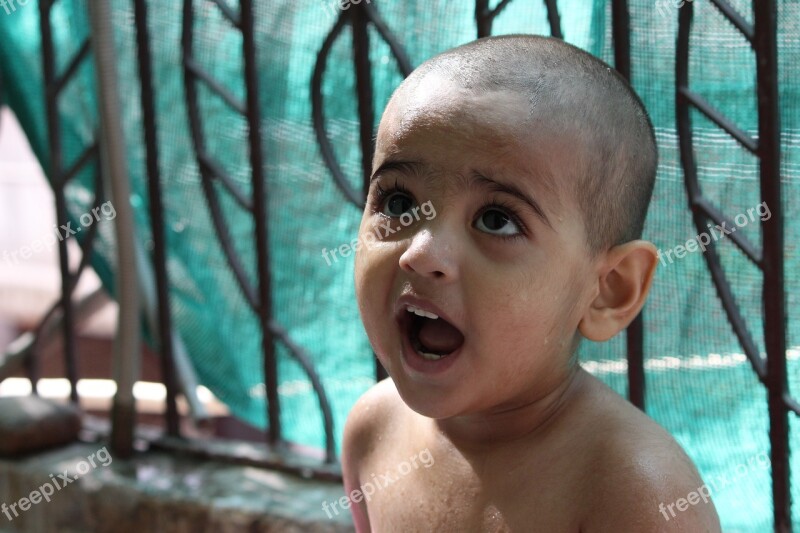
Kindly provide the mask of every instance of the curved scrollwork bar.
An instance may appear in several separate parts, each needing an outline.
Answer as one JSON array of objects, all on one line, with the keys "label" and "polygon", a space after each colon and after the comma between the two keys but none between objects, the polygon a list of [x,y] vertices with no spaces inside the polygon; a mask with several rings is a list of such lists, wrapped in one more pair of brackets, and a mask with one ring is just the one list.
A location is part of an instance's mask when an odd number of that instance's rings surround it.
[{"label": "curved scrollwork bar", "polygon": [[[491,35],[494,19],[510,4],[511,0],[501,0],[492,10],[489,6],[489,0],[476,0],[475,16],[477,25],[477,34],[478,38],[486,37]],[[557,8],[557,4],[556,0],[544,0],[551,32],[551,36],[563,39],[563,35],[560,23],[560,16]]]},{"label": "curved scrollwork bar", "polygon": [[[193,57],[193,24],[194,16],[192,0],[184,0],[182,35],[182,46],[186,100],[190,131],[198,161],[204,195],[208,203],[213,225],[219,241],[235,279],[251,307],[257,307],[257,299],[255,290],[247,279],[245,269],[235,251],[212,182],[217,174],[211,172],[218,167],[202,163],[211,159],[206,149],[198,103],[197,88],[198,79],[205,80],[211,77],[195,63]],[[245,111],[244,103],[230,106],[237,111]],[[230,103],[234,99],[226,94],[222,99]],[[235,198],[244,197],[243,193],[231,194]],[[207,85],[211,87],[221,87],[216,83]],[[225,179],[222,183],[231,183],[233,180]]]},{"label": "curved scrollwork bar", "polygon": [[[406,77],[411,73],[412,67],[406,53],[383,19],[379,15],[374,6],[365,3],[341,12],[335,24],[324,40],[317,57],[311,81],[312,121],[315,133],[324,162],[331,172],[335,183],[348,201],[359,209],[363,209],[371,168],[371,160],[374,149],[372,145],[372,133],[374,121],[374,111],[372,105],[372,85],[369,52],[368,24],[372,23],[380,36],[386,41],[402,75]],[[353,55],[356,72],[359,109],[359,122],[362,162],[362,192],[358,192],[348,181],[337,160],[325,127],[324,106],[322,95],[322,84],[324,74],[333,44],[339,38],[348,23],[353,29]]]},{"label": "curved scrollwork bar", "polygon": [[375,7],[369,4],[363,4],[364,12],[366,16],[389,46],[392,53],[398,65],[400,72],[404,77],[408,77],[411,73],[413,68],[407,54],[398,40],[391,31],[386,23],[377,11]]},{"label": "curved scrollwork bar", "polygon": [[[718,224],[730,221],[703,196],[698,179],[693,144],[693,133],[690,112],[692,105],[702,100],[689,89],[689,38],[694,7],[688,4],[688,9],[682,9],[679,18],[679,28],[676,52],[676,111],[681,159],[687,193],[695,224],[699,231],[706,231],[709,219]],[[760,381],[766,385],[766,363],[761,357],[754,341],[739,310],[729,282],[722,268],[719,256],[716,250],[716,243],[711,243],[704,254],[714,283],[733,329]],[[722,126],[727,132],[730,128],[725,118],[705,101],[701,109],[713,122],[725,124]],[[757,265],[761,266],[761,253],[755,255]],[[744,245],[752,253],[754,247],[749,242]],[[749,139],[745,146],[755,144],[755,140]],[[740,234],[731,234],[727,237],[735,237],[743,239]]]},{"label": "curved scrollwork bar", "polygon": [[274,321],[270,323],[270,330],[273,335],[282,342],[308,375],[312,385],[317,394],[320,408],[322,413],[325,426],[326,448],[326,463],[334,463],[336,459],[334,438],[332,429],[333,425],[332,411],[326,395],[324,392],[324,387],[316,371],[310,358],[306,353],[304,349],[292,341],[287,331]]},{"label": "curved scrollwork bar", "polygon": [[726,0],[709,0],[754,48],[756,60],[759,139],[752,138],[689,87],[689,40],[693,16],[693,5],[688,3],[680,10],[676,62],[676,112],[681,160],[689,202],[695,224],[699,231],[705,231],[708,220],[720,224],[731,220],[703,196],[698,179],[693,143],[690,109],[694,107],[759,158],[761,197],[770,207],[772,215],[769,221],[762,222],[763,251],[759,252],[746,238],[739,234],[728,235],[738,248],[763,271],[764,331],[767,359],[762,358],[741,314],[713,242],[704,253],[717,292],[733,329],[759,379],[767,389],[770,424],[774,526],[776,531],[791,532],[788,414],[792,411],[800,415],[800,405],[788,394],[786,352],[786,322],[783,253],[784,253],[780,173],[780,119],[778,93],[776,24],[777,12],[774,0],[759,0],[753,3],[755,26],[751,27]]},{"label": "curved scrollwork bar", "polygon": [[[39,363],[37,355],[44,338],[51,335],[49,326],[63,309],[63,302],[59,299],[47,311],[34,329],[32,342],[25,351],[27,355],[24,362],[27,374],[31,382],[32,393],[38,395],[37,386],[39,379]],[[71,294],[73,294],[82,275],[92,256],[93,245],[97,234],[97,224],[92,224],[79,242],[79,247],[81,251],[81,259],[74,272],[68,272],[66,286],[62,288],[62,293],[65,289]],[[97,153],[98,146],[96,142],[86,149],[82,155],[65,174],[65,183],[90,161]],[[100,205],[104,197],[102,177],[98,166],[95,172],[95,183],[94,206]],[[76,314],[74,302],[72,317],[76,326],[80,319],[82,302],[78,302],[78,309]],[[63,312],[60,320],[63,326]]]},{"label": "curved scrollwork bar", "polygon": [[323,110],[322,87],[322,79],[333,44],[344,28],[348,20],[344,16],[340,15],[332,29],[326,37],[318,54],[311,82],[312,118],[314,129],[324,162],[331,172],[335,183],[347,200],[359,209],[363,207],[364,199],[349,183],[340,166],[335,156],[332,145],[327,135]]},{"label": "curved scrollwork bar", "polygon": [[[65,167],[61,139],[61,119],[59,113],[59,98],[91,51],[90,38],[85,38],[78,50],[71,58],[63,72],[59,75],[56,68],[56,53],[52,31],[51,12],[56,2],[39,2],[40,27],[42,48],[43,73],[49,153],[49,174],[55,198],[57,222],[66,221],[70,219],[66,204],[65,189],[69,182],[92,161],[97,161],[99,151],[97,141],[88,146],[69,167]],[[45,316],[36,331],[37,339],[41,332],[43,324],[48,321],[53,313],[60,308],[63,314],[62,325],[64,345],[66,375],[70,383],[70,398],[73,403],[78,403],[77,387],[78,373],[76,357],[75,325],[76,321],[72,299],[75,287],[91,257],[91,252],[97,231],[96,225],[92,224],[80,243],[82,257],[77,269],[72,273],[69,267],[69,255],[66,239],[59,239],[59,259],[62,287],[60,300]],[[95,176],[95,198],[96,206],[103,197],[102,179],[98,164]],[[35,392],[37,375],[34,349],[28,366]]]},{"label": "curved scrollwork bar", "polygon": [[[252,0],[240,0],[240,13],[236,13],[223,0],[213,0],[231,25],[242,33],[246,102],[240,102],[196,62],[193,55],[193,0],[184,0],[183,9],[182,46],[186,99],[190,130],[200,171],[202,186],[216,234],[236,280],[249,305],[258,316],[262,332],[262,349],[264,357],[268,428],[268,444],[280,446],[283,442],[278,391],[277,367],[274,340],[282,342],[307,375],[318,398],[323,419],[326,445],[326,463],[335,463],[335,455],[332,411],[323,385],[309,357],[272,318],[268,243],[266,179],[263,173],[262,146],[253,9]],[[197,93],[197,82],[203,82],[247,121],[252,185],[252,198],[247,198],[206,150]],[[248,280],[243,266],[233,247],[213,182],[216,178],[239,205],[254,217],[257,258],[258,285],[254,286]]]}]

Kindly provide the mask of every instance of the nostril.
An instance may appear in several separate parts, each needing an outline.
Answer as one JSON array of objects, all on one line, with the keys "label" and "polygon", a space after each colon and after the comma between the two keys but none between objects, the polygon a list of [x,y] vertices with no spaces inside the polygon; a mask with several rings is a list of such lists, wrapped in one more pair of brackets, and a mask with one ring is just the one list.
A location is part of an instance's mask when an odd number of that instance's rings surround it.
[{"label": "nostril", "polygon": [[440,280],[452,277],[455,273],[455,264],[451,246],[434,246],[429,232],[422,232],[416,235],[408,247],[399,257],[399,266],[403,271],[425,277]]},{"label": "nostril", "polygon": [[402,270],[409,272],[415,272],[414,268],[411,265],[408,261],[404,261],[401,257],[399,264]]}]

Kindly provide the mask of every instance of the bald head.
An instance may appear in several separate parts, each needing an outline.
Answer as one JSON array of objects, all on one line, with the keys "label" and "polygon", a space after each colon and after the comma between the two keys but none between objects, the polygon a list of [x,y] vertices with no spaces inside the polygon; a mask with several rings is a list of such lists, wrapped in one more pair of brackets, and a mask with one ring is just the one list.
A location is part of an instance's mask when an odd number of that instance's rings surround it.
[{"label": "bald head", "polygon": [[571,194],[582,213],[590,250],[595,253],[640,237],[655,180],[657,154],[653,128],[641,101],[622,77],[602,61],[575,47],[555,38],[518,35],[485,38],[447,51],[425,62],[406,79],[392,98],[390,105],[405,104],[433,77],[444,78],[469,91],[482,96],[498,91],[512,91],[523,97],[519,101],[528,103],[520,111],[525,127],[541,132],[545,131],[569,143],[574,164],[568,169],[555,169],[559,187]]}]

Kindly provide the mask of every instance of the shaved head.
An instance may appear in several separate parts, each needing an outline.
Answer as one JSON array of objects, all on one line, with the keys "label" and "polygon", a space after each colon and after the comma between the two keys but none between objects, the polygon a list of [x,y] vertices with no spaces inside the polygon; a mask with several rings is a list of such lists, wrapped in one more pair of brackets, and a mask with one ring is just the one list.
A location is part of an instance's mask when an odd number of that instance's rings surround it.
[{"label": "shaved head", "polygon": [[599,59],[558,39],[538,36],[513,35],[484,38],[447,51],[427,61],[412,73],[395,92],[389,105],[408,107],[416,92],[426,90],[426,82],[432,78],[443,78],[477,95],[490,97],[493,92],[513,92],[521,96],[520,102],[526,103],[519,111],[525,128],[548,133],[569,143],[573,164],[567,169],[556,169],[556,185],[571,195],[582,213],[589,247],[593,254],[640,237],[653,188],[657,164],[657,152],[653,128],[642,102],[620,75]]}]

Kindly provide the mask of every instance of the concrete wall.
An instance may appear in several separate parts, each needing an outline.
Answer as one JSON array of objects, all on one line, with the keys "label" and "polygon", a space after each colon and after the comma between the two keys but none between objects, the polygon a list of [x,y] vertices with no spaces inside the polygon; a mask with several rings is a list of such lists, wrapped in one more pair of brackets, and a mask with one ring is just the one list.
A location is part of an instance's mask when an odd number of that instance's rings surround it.
[{"label": "concrete wall", "polygon": [[[344,495],[340,484],[305,480],[292,476],[250,467],[224,464],[156,452],[143,453],[131,460],[114,459],[103,444],[75,444],[68,447],[12,461],[0,459],[0,532],[70,533],[85,532],[117,533],[284,532],[354,532],[351,517],[343,512],[330,517],[321,509],[324,501],[332,502]],[[32,495],[32,491],[51,492],[44,484],[56,484],[61,487],[48,496],[50,502]],[[24,512],[20,506],[20,498],[39,499],[38,503],[23,502],[28,509]],[[73,481],[67,485],[64,476]]]}]

